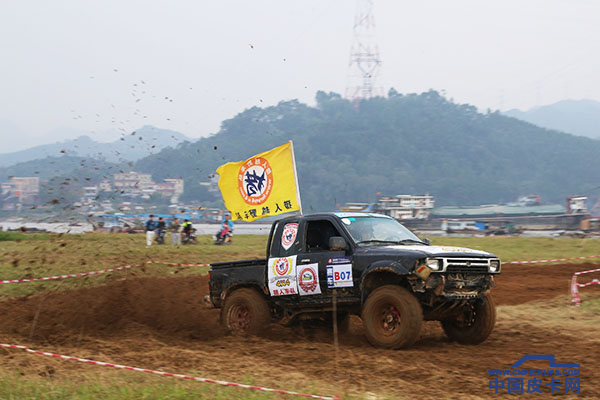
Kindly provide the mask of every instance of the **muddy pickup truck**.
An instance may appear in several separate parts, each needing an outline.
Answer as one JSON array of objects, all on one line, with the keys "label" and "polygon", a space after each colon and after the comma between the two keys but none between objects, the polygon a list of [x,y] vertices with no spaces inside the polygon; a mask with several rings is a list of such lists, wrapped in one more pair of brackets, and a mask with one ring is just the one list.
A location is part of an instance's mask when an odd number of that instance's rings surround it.
[{"label": "muddy pickup truck", "polygon": [[339,330],[347,327],[350,314],[359,315],[362,319],[368,340],[376,347],[399,348],[410,346],[419,338],[422,320],[438,320],[449,338],[463,344],[479,344],[489,336],[495,324],[495,306],[490,294],[495,275],[500,273],[501,263],[495,255],[482,251],[450,246],[431,246],[428,240],[419,238],[394,219],[384,215],[361,213],[324,213],[284,218],[272,224],[267,246],[267,259],[211,263],[208,301],[221,310],[222,321],[233,334],[244,335],[258,334],[269,323],[291,324],[299,320],[316,320],[333,323],[334,300]]}]

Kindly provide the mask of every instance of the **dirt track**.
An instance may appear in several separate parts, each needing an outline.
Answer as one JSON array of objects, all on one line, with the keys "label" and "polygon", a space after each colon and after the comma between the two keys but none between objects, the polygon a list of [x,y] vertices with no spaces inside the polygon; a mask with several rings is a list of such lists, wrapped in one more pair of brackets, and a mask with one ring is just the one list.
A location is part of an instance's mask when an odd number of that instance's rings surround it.
[{"label": "dirt track", "polygon": [[[488,387],[487,369],[506,369],[525,354],[555,354],[558,362],[577,362],[581,364],[581,395],[599,398],[600,333],[596,324],[580,319],[576,309],[565,305],[572,272],[599,267],[595,264],[539,265],[505,266],[493,294],[499,308],[497,326],[488,341],[478,346],[462,346],[448,341],[437,323],[426,323],[416,345],[408,350],[388,351],[372,348],[363,337],[361,321],[353,318],[351,332],[341,339],[337,370],[331,335],[328,331],[295,329],[272,326],[263,338],[235,338],[227,335],[218,323],[218,311],[204,308],[201,300],[207,291],[207,277],[163,278],[128,278],[100,287],[42,294],[0,303],[0,340],[6,343],[26,344],[35,348],[84,357],[176,372],[195,370],[203,376],[238,381],[244,376],[252,376],[255,382],[281,388],[306,388],[315,384],[326,393],[364,397],[365,392],[410,397],[489,397],[494,394]],[[24,361],[34,371],[50,361],[56,369],[56,361],[0,349],[0,365],[7,367],[18,364],[22,369]],[[587,297],[600,295],[600,287],[583,288]],[[101,368],[65,363],[58,367],[65,370],[79,368]],[[37,312],[39,315],[30,341],[31,328]],[[547,368],[548,365],[532,363],[532,367]]]}]

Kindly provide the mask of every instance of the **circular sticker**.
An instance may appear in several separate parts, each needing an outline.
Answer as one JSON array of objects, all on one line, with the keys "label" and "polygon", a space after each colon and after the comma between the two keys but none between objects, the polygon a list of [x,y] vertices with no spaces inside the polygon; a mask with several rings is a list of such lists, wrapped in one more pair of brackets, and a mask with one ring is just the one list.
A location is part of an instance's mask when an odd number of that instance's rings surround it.
[{"label": "circular sticker", "polygon": [[308,267],[301,270],[300,277],[298,284],[302,289],[303,291],[308,292],[312,292],[316,289],[317,285],[317,279],[316,274],[313,268]]},{"label": "circular sticker", "polygon": [[290,266],[289,262],[287,258],[279,258],[274,262],[273,269],[276,274],[280,276],[283,276],[289,274],[290,270]]},{"label": "circular sticker", "polygon": [[298,223],[289,223],[284,226],[281,240],[282,246],[287,251],[293,244],[296,238],[298,229]]},{"label": "circular sticker", "polygon": [[268,161],[261,157],[256,157],[249,160],[242,165],[238,173],[238,188],[241,196],[247,204],[256,205],[260,205],[267,201],[273,187],[273,177],[272,170]]}]

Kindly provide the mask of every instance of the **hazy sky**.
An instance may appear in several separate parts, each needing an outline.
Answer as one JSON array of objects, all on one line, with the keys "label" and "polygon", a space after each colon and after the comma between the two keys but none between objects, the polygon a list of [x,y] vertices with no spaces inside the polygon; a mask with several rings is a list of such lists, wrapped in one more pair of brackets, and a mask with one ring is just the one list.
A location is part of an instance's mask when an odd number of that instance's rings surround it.
[{"label": "hazy sky", "polygon": [[[73,0],[29,1],[3,0],[0,5],[0,134],[3,145],[0,153],[85,133],[102,141],[147,124],[177,130],[193,138],[217,132],[220,122],[253,105],[264,106],[295,98],[312,105],[316,90],[345,92],[356,0],[259,0],[183,1]],[[376,33],[383,63],[379,83],[387,91],[391,86],[403,93],[442,90],[456,101],[473,104],[482,109],[525,109],[567,98],[587,98],[600,100],[600,23],[600,2],[592,0],[447,0],[425,1],[375,0]]]}]

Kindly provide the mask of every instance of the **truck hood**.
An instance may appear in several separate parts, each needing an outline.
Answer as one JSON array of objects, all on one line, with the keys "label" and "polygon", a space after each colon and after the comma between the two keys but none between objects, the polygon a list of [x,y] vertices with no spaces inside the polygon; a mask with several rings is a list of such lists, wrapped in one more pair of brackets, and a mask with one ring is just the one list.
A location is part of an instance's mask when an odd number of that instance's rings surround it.
[{"label": "truck hood", "polygon": [[438,246],[416,245],[387,245],[385,246],[374,246],[364,247],[366,253],[371,254],[401,255],[405,256],[410,254],[421,253],[426,257],[473,257],[496,258],[494,254],[484,251],[452,246]]}]

